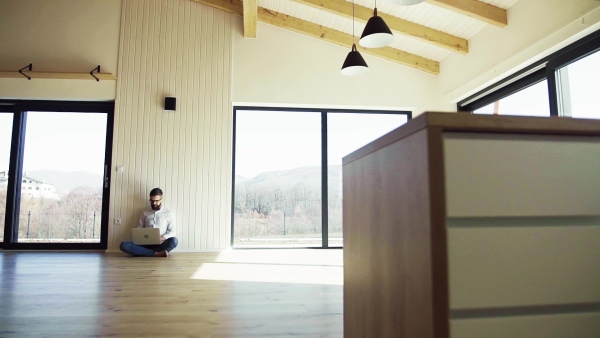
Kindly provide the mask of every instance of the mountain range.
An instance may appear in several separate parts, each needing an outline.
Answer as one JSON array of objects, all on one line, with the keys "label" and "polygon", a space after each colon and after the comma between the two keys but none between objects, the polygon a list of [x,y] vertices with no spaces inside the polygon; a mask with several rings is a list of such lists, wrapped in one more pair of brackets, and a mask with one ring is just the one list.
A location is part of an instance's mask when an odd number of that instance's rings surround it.
[{"label": "mountain range", "polygon": [[[257,188],[261,187],[268,188],[278,188],[285,189],[302,184],[307,186],[311,189],[321,191],[321,166],[308,166],[306,167],[301,167],[289,170],[270,171],[259,174],[253,178],[247,178],[236,174],[235,181],[236,188],[242,186]],[[341,165],[330,165],[328,169],[329,187],[329,195],[341,195],[342,177],[342,169]]]}]

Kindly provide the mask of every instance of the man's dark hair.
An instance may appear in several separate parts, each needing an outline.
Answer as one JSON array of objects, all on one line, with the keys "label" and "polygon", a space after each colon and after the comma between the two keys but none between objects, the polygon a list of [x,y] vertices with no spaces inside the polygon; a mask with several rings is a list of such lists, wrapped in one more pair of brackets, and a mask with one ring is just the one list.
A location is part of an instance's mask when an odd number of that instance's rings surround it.
[{"label": "man's dark hair", "polygon": [[163,191],[159,188],[155,188],[151,190],[149,195],[152,196],[161,196],[163,195]]}]

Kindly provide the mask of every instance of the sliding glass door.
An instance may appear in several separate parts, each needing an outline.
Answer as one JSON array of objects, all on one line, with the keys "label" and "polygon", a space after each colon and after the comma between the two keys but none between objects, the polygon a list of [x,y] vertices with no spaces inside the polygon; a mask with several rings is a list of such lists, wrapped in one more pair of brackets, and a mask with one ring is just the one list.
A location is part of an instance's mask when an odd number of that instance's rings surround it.
[{"label": "sliding glass door", "polygon": [[236,247],[279,247],[283,246],[320,247],[322,242],[321,199],[321,114],[315,113],[276,111],[259,111],[243,110],[236,115],[235,187],[234,212],[234,235]]},{"label": "sliding glass door", "polygon": [[27,123],[21,181],[21,192],[18,242],[31,242],[100,243],[100,233],[104,163],[107,118],[106,114],[93,113],[36,112],[30,111],[27,115]]},{"label": "sliding glass door", "polygon": [[285,247],[339,247],[343,246],[342,221],[342,157],[348,154],[407,122],[410,117],[410,112],[357,111],[259,108],[235,108],[234,117],[235,144],[234,149],[234,173],[232,246],[236,248]]},{"label": "sliding glass door", "polygon": [[108,209],[113,110],[113,103],[60,104],[52,103],[16,103],[14,107],[13,137],[9,140],[11,152],[9,168],[5,174],[4,185],[7,191],[5,214],[4,248],[26,249],[106,249],[108,221],[107,217]]}]

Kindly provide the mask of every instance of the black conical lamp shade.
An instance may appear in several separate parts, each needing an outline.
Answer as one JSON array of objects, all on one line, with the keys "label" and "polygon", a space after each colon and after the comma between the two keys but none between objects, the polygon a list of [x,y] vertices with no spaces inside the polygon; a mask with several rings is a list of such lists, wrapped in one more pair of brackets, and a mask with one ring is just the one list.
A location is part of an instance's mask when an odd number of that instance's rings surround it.
[{"label": "black conical lamp shade", "polygon": [[374,12],[374,16],[369,19],[367,23],[359,41],[360,45],[367,48],[378,48],[386,46],[390,44],[394,39],[394,37],[391,31],[387,25],[381,17],[377,16],[377,10],[375,7]]},{"label": "black conical lamp shade", "polygon": [[349,76],[353,76],[360,75],[366,73],[369,69],[365,61],[361,55],[356,49],[356,45],[353,44],[351,52],[349,52],[344,62],[341,70],[341,74]]}]

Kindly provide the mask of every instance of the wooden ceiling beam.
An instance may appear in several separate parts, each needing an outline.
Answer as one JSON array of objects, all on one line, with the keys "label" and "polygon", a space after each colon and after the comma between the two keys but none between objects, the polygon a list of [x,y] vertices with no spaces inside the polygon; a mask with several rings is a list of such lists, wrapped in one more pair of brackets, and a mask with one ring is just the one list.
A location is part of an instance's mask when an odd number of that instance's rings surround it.
[{"label": "wooden ceiling beam", "polygon": [[473,18],[502,28],[507,26],[507,14],[506,10],[486,3],[481,1],[473,0],[426,0],[427,3],[441,7],[449,10],[454,11]]},{"label": "wooden ceiling beam", "polygon": [[[284,14],[258,7],[257,12],[258,21],[264,22],[278,27],[293,31],[348,48],[349,51],[355,38],[352,35],[319,25]],[[358,45],[357,46],[361,53],[369,54],[386,60],[394,62],[432,74],[439,75],[439,62],[393,48],[389,47],[374,49],[366,49]],[[243,14],[243,8],[242,1],[238,0],[191,0],[196,2],[242,16]]]},{"label": "wooden ceiling beam", "polygon": [[[437,30],[386,14],[382,12],[378,11],[378,15],[382,18],[393,32],[413,37],[442,48],[463,54],[468,54],[468,40]],[[352,3],[344,0],[293,0],[296,2],[316,8],[327,11],[331,13],[352,19]],[[365,22],[369,20],[373,15],[373,9],[357,5],[354,5],[355,19]]]},{"label": "wooden ceiling beam", "polygon": [[256,38],[257,30],[257,0],[243,0],[243,10],[244,32],[244,37]]}]

